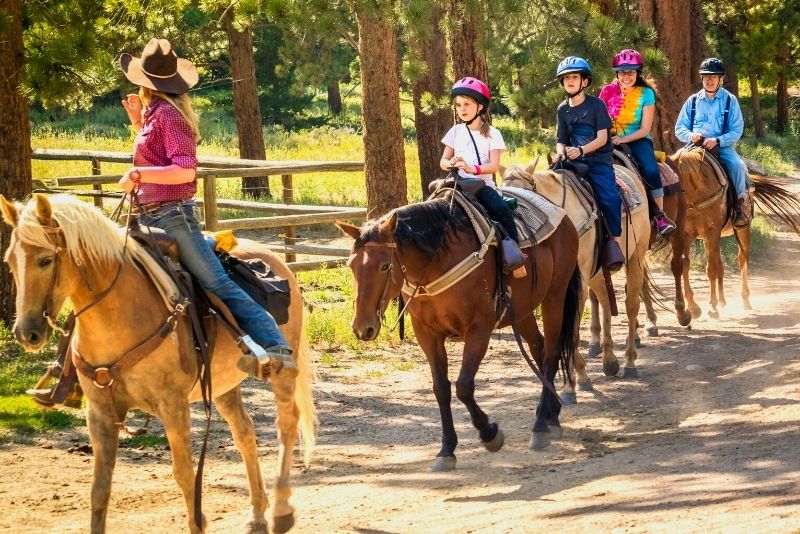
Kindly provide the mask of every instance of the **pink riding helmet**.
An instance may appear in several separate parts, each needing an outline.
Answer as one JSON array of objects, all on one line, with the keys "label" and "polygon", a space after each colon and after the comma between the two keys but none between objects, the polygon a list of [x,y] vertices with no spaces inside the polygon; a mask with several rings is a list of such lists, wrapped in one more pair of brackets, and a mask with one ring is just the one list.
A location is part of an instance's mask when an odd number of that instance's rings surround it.
[{"label": "pink riding helmet", "polygon": [[638,51],[631,49],[623,49],[614,56],[612,63],[612,68],[615,71],[630,70],[637,70],[643,68],[643,59],[641,55]]},{"label": "pink riding helmet", "polygon": [[451,100],[458,95],[468,96],[473,98],[479,103],[485,106],[488,105],[491,99],[491,95],[488,86],[483,82],[477,78],[468,76],[457,81],[453,86],[450,93]]}]

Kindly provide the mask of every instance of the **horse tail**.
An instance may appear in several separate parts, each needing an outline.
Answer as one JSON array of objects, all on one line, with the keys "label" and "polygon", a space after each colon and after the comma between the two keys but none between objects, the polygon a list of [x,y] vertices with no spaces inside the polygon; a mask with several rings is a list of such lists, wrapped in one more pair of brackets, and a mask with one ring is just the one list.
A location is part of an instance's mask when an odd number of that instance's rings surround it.
[{"label": "horse tail", "polygon": [[558,340],[560,368],[571,385],[574,385],[572,369],[577,352],[579,326],[582,314],[582,279],[580,271],[576,266],[569,281],[562,311],[562,325]]},{"label": "horse tail", "polygon": [[668,298],[654,279],[652,272],[647,264],[644,265],[643,273],[644,281],[640,295],[644,299],[648,299],[657,307],[665,311],[671,311],[671,308],[667,304]]},{"label": "horse tail", "polygon": [[781,222],[791,227],[794,232],[800,235],[800,199],[784,187],[784,183],[772,177],[751,176],[755,189],[755,203],[768,218]]},{"label": "horse tail", "polygon": [[298,428],[303,445],[305,466],[309,466],[316,442],[317,416],[313,396],[313,383],[316,377],[316,371],[312,361],[312,351],[303,328],[301,328],[300,340],[294,352],[295,362],[299,372],[296,378],[294,399],[299,412]]}]

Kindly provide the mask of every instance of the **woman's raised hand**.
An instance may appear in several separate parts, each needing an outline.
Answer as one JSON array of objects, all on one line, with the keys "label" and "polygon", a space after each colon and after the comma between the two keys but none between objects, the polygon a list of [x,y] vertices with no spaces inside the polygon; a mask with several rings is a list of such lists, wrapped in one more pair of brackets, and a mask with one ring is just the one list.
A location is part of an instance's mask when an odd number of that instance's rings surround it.
[{"label": "woman's raised hand", "polygon": [[127,113],[132,125],[138,129],[142,123],[142,103],[140,97],[135,94],[128,94],[126,99],[121,101],[123,107]]}]

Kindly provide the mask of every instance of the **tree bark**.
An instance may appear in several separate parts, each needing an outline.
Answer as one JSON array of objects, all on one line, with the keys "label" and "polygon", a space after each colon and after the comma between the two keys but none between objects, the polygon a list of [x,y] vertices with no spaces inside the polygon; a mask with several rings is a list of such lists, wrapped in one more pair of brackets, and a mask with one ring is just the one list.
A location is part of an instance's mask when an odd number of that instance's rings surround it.
[{"label": "tree bark", "polygon": [[[237,128],[240,158],[265,160],[266,156],[263,135],[253,53],[252,33],[249,27],[240,32],[233,24],[234,18],[233,10],[228,10],[225,18],[226,28],[229,44],[229,54],[230,70],[233,81],[233,94],[234,112]],[[242,178],[242,193],[258,198],[270,197],[268,176]]]},{"label": "tree bark", "polygon": [[658,81],[659,90],[652,134],[656,147],[671,153],[678,149],[680,144],[674,134],[674,126],[682,105],[699,84],[698,66],[707,54],[704,24],[699,0],[640,0],[640,21],[653,26],[658,34],[657,45],[667,56],[669,63],[669,73]]},{"label": "tree bark", "polygon": [[779,135],[783,135],[787,130],[789,123],[789,107],[788,84],[787,74],[788,64],[788,51],[784,42],[779,46],[776,59],[777,67],[777,85],[776,89],[777,105],[777,112],[776,131]]},{"label": "tree bark", "polygon": [[610,17],[614,18],[616,15],[616,9],[614,0],[590,0],[590,3],[598,7],[601,14]]},{"label": "tree bark", "polygon": [[449,47],[454,80],[458,80],[466,76],[477,77],[489,85],[488,70],[485,51],[481,47],[481,37],[484,33],[484,0],[448,0],[448,12],[450,20]]},{"label": "tree bark", "polygon": [[763,117],[762,115],[760,101],[760,95],[758,85],[758,79],[755,73],[751,70],[748,74],[748,76],[751,92],[751,104],[755,134],[756,138],[763,138],[765,134]]},{"label": "tree bark", "polygon": [[327,86],[327,103],[330,114],[339,115],[342,110],[342,101],[340,89],[340,83],[338,79],[333,79],[328,81]]},{"label": "tree bark", "polygon": [[[430,115],[422,110],[422,96],[428,92],[438,99],[447,94],[445,79],[446,44],[443,32],[433,31],[430,38],[417,43],[420,49],[420,58],[429,67],[424,76],[413,85],[413,97],[418,155],[420,166],[421,191],[424,198],[427,193],[428,185],[443,173],[439,166],[442,150],[440,139],[452,123],[452,114],[450,108],[436,108]],[[443,9],[435,11],[430,24],[438,28],[444,15]]]},{"label": "tree bark", "polygon": [[401,125],[399,90],[399,80],[397,72],[397,44],[393,25],[375,9],[358,3],[355,8],[359,35],[358,49],[361,66],[360,70],[362,93],[362,118],[368,212],[368,218],[378,217],[407,202],[407,184],[405,164],[403,132]]},{"label": "tree bark", "polygon": [[[25,54],[22,36],[22,13],[20,0],[0,0],[0,17],[6,18],[6,23],[0,27],[6,31],[0,32],[0,94],[4,94],[4,101],[0,109],[0,192],[9,199],[23,199],[31,193],[31,142],[27,102],[20,92],[19,87],[24,66]],[[15,310],[15,290],[12,276],[6,264],[2,263],[0,267],[0,319],[10,326],[14,322]],[[0,223],[0,253],[4,253],[10,244],[11,228],[4,223]]]}]

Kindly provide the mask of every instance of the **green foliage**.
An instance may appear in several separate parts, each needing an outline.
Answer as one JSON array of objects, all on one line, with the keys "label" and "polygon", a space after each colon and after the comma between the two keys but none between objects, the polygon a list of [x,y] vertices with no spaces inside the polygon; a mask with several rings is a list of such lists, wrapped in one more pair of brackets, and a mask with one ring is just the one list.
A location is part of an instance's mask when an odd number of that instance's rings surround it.
[{"label": "green foliage", "polygon": [[119,447],[123,448],[162,448],[168,445],[168,441],[165,435],[153,435],[148,434],[140,436],[124,437],[120,439]]}]

